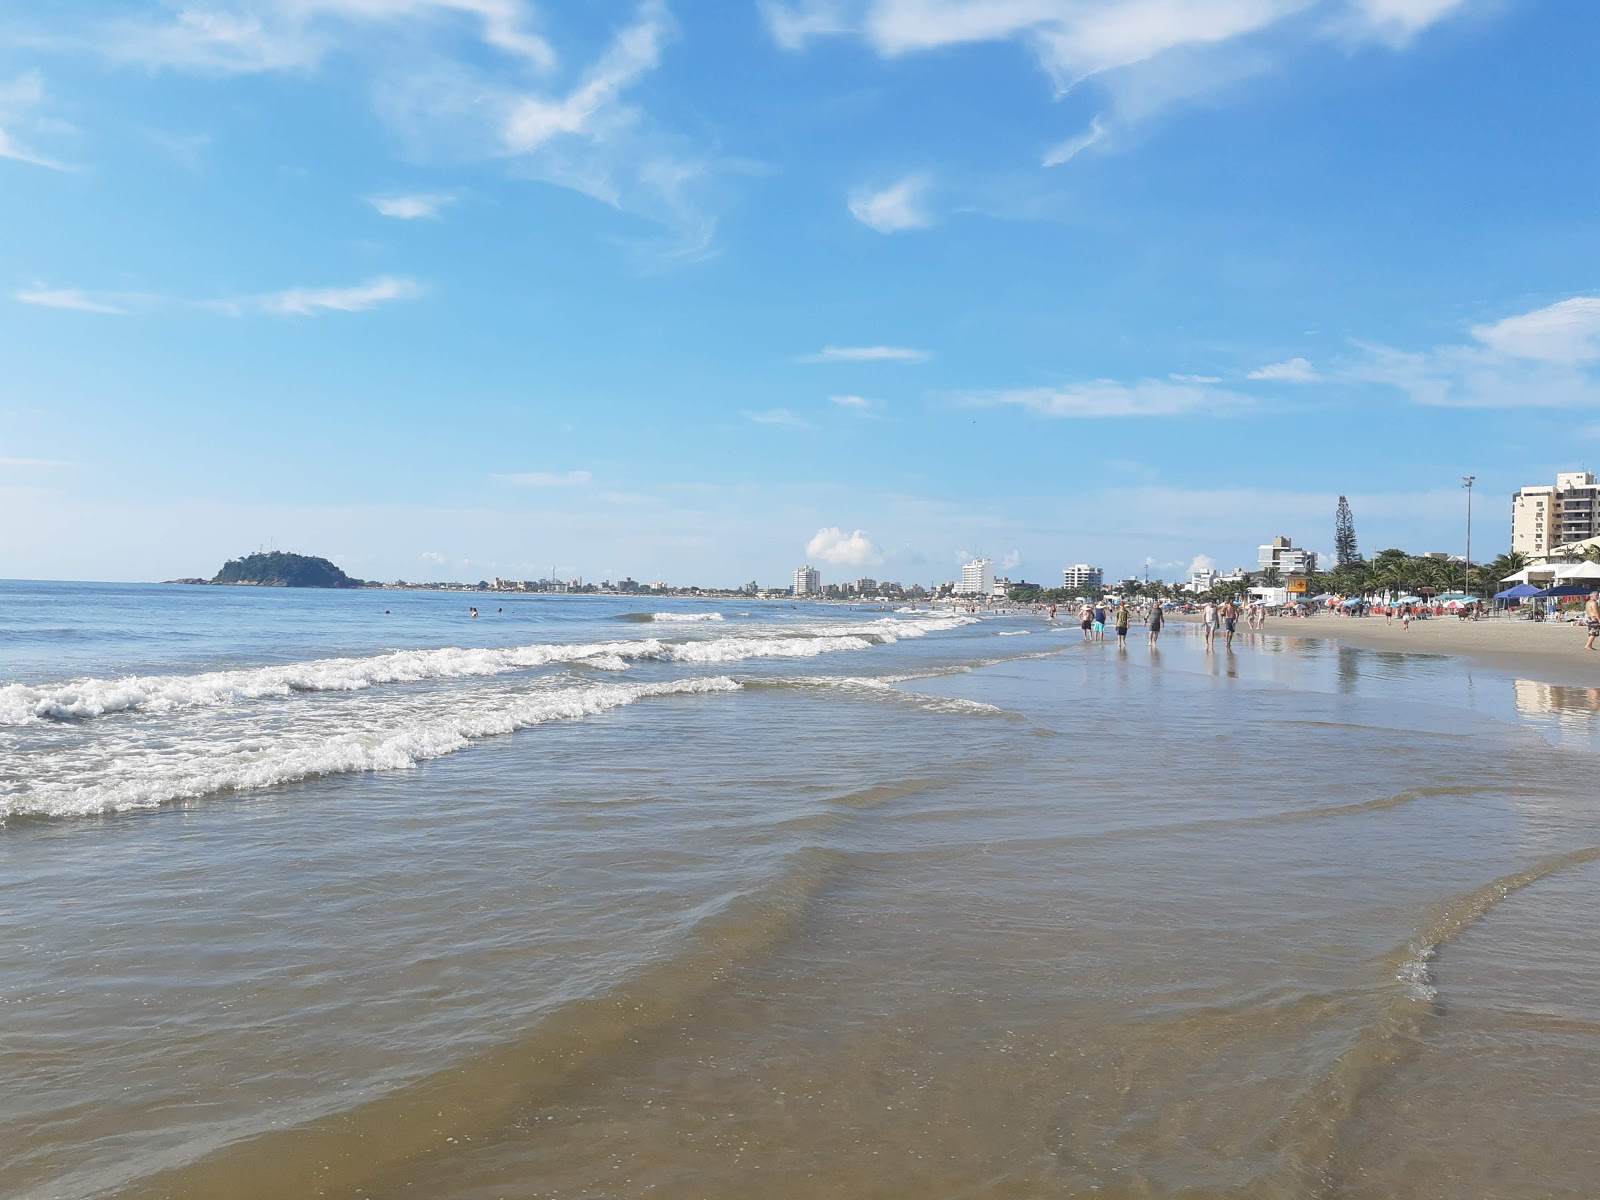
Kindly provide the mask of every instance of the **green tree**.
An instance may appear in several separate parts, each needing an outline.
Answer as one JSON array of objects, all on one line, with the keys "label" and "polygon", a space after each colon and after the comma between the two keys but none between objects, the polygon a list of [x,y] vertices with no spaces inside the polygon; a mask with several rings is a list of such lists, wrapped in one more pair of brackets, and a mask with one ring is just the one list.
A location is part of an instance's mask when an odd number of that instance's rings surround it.
[{"label": "green tree", "polygon": [[1339,495],[1336,517],[1335,546],[1335,559],[1338,567],[1353,566],[1361,562],[1352,514],[1347,499],[1344,495]]}]

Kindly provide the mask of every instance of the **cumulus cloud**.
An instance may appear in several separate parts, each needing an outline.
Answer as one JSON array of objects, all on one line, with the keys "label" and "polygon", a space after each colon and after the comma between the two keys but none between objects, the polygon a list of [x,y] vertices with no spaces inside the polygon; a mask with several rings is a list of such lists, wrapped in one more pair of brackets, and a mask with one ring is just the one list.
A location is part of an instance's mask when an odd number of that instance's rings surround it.
[{"label": "cumulus cloud", "polygon": [[1096,418],[1170,416],[1194,413],[1217,415],[1229,414],[1252,405],[1247,397],[1219,388],[1150,379],[1129,383],[1103,379],[1066,385],[1060,388],[1029,388],[967,393],[961,399],[975,407],[1018,406],[1041,416],[1057,418]]},{"label": "cumulus cloud", "polygon": [[859,362],[895,362],[918,363],[928,360],[929,354],[925,351],[902,347],[879,345],[852,347],[828,346],[818,353],[803,356],[798,360],[803,363]]},{"label": "cumulus cloud", "polygon": [[419,559],[424,562],[435,565],[443,565],[446,561],[445,556],[437,552],[428,551],[420,554]]},{"label": "cumulus cloud", "polygon": [[858,188],[851,193],[848,202],[849,211],[857,220],[878,232],[886,234],[929,227],[933,222],[924,205],[924,198],[930,182],[925,175],[911,175],[881,190]]},{"label": "cumulus cloud", "polygon": [[77,289],[55,289],[43,287],[15,291],[14,298],[19,302],[43,307],[107,315],[126,315],[126,310],[100,299],[96,299]]},{"label": "cumulus cloud", "polygon": [[523,487],[549,488],[586,486],[592,482],[592,473],[586,470],[574,470],[565,472],[543,472],[539,471],[497,475],[493,478],[501,482]]},{"label": "cumulus cloud", "polygon": [[419,194],[384,195],[368,197],[368,202],[383,216],[402,220],[435,219],[440,216],[442,209],[455,201],[455,196],[448,194],[427,193]]},{"label": "cumulus cloud", "polygon": [[1317,381],[1318,376],[1312,364],[1304,357],[1296,357],[1282,362],[1266,365],[1247,373],[1250,380],[1305,383]]},{"label": "cumulus cloud", "polygon": [[351,313],[367,311],[386,303],[419,297],[425,291],[418,282],[410,278],[385,276],[357,286],[314,288],[299,287],[252,297],[216,302],[215,307],[232,315],[253,311],[276,315],[310,316],[329,311]]},{"label": "cumulus cloud", "polygon": [[1216,570],[1216,561],[1209,556],[1201,554],[1194,557],[1187,567],[1187,575],[1192,576],[1198,572]]},{"label": "cumulus cloud", "polygon": [[746,420],[759,424],[804,429],[812,428],[810,423],[800,416],[785,408],[776,408],[771,410],[757,411],[744,410],[741,415]]},{"label": "cumulus cloud", "polygon": [[840,527],[826,527],[818,530],[805,546],[807,560],[823,562],[833,565],[859,567],[878,564],[882,561],[882,555],[867,533],[859,529],[845,535]]}]

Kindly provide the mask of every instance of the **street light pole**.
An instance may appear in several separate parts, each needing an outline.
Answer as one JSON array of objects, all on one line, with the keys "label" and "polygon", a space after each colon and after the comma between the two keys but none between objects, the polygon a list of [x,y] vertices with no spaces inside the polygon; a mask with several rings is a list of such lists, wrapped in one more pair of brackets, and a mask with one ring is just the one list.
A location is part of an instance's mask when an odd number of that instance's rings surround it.
[{"label": "street light pole", "polygon": [[1471,504],[1472,490],[1475,480],[1475,476],[1467,475],[1462,477],[1462,485],[1467,493],[1466,557],[1465,572],[1465,586],[1463,590],[1472,595],[1471,582]]}]

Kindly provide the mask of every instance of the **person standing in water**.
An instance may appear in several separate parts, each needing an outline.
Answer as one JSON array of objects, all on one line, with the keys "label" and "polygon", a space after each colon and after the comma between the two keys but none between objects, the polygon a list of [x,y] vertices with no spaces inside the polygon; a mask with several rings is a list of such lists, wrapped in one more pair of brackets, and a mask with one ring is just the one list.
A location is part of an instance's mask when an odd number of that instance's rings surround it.
[{"label": "person standing in water", "polygon": [[1117,638],[1118,649],[1126,649],[1129,626],[1131,619],[1131,614],[1125,600],[1119,602],[1114,615],[1114,621]]},{"label": "person standing in water", "polygon": [[1205,602],[1202,609],[1202,624],[1205,647],[1209,650],[1213,645],[1218,626],[1218,609],[1214,600],[1208,598]]},{"label": "person standing in water", "polygon": [[1585,650],[1594,650],[1597,636],[1600,636],[1600,590],[1589,595],[1584,610],[1588,632]]},{"label": "person standing in water", "polygon": [[1104,642],[1107,614],[1103,600],[1096,603],[1092,611],[1093,619],[1093,629],[1096,641]]},{"label": "person standing in water", "polygon": [[1231,650],[1232,642],[1236,631],[1239,609],[1235,601],[1232,598],[1225,600],[1219,611],[1222,622],[1225,639],[1225,648]]},{"label": "person standing in water", "polygon": [[1158,602],[1152,605],[1148,618],[1148,643],[1150,648],[1155,648],[1159,638],[1164,619],[1164,611]]},{"label": "person standing in water", "polygon": [[1085,642],[1091,640],[1091,632],[1093,620],[1093,608],[1086,600],[1081,606],[1079,614],[1082,637]]}]

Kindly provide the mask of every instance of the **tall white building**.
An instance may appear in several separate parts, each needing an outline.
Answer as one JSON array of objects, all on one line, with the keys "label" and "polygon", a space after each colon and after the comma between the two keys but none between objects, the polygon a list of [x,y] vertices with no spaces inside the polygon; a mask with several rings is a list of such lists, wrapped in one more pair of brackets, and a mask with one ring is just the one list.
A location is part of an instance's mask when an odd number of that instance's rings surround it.
[{"label": "tall white building", "polygon": [[1289,538],[1280,536],[1272,539],[1271,543],[1258,547],[1258,568],[1263,571],[1274,569],[1282,576],[1301,576],[1316,573],[1318,557],[1316,553],[1292,545]]},{"label": "tall white building", "polygon": [[1512,495],[1512,550],[1533,558],[1547,557],[1559,546],[1600,536],[1600,487],[1593,472],[1558,472],[1555,484],[1524,487]]},{"label": "tall white building", "polygon": [[1103,568],[1084,564],[1076,564],[1064,569],[1063,576],[1065,589],[1099,589],[1103,587]]},{"label": "tall white building", "polygon": [[819,594],[821,589],[820,580],[820,572],[808,564],[794,571],[793,578],[793,595],[797,597]]},{"label": "tall white building", "polygon": [[993,563],[989,558],[978,558],[963,565],[961,579],[956,588],[956,594],[965,595],[977,595],[987,597],[991,594],[994,584]]}]

